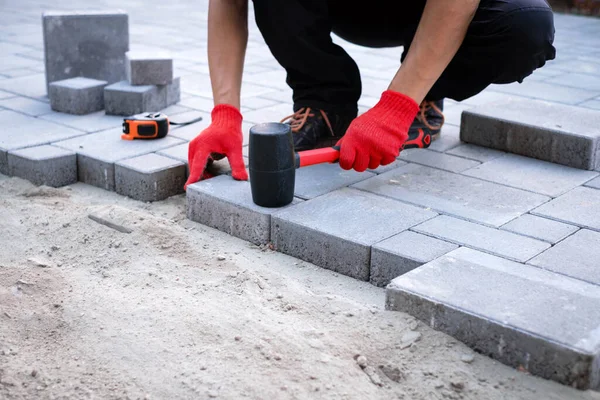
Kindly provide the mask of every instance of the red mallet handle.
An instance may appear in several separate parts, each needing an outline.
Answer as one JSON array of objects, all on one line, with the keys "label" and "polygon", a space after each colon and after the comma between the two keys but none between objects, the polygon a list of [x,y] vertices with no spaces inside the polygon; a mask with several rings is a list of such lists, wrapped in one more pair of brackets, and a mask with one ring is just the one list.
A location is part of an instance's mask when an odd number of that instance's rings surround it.
[{"label": "red mallet handle", "polygon": [[311,150],[303,151],[296,153],[296,168],[298,168],[317,164],[326,163],[333,163],[339,161],[340,150],[338,146],[334,146],[336,147],[322,148]]}]

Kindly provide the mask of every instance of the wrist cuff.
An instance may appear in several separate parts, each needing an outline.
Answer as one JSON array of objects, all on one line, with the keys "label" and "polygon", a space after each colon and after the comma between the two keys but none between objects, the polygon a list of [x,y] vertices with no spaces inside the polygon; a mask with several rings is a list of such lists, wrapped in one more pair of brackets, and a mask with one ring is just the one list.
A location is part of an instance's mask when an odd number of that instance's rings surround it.
[{"label": "wrist cuff", "polygon": [[234,125],[237,126],[241,125],[243,117],[239,110],[235,107],[231,105],[227,104],[219,104],[212,109],[211,116],[212,123],[222,126]]},{"label": "wrist cuff", "polygon": [[389,90],[385,90],[382,94],[380,101],[380,106],[385,109],[393,112],[400,118],[409,120],[412,122],[419,110],[419,105],[410,97],[401,93]]}]

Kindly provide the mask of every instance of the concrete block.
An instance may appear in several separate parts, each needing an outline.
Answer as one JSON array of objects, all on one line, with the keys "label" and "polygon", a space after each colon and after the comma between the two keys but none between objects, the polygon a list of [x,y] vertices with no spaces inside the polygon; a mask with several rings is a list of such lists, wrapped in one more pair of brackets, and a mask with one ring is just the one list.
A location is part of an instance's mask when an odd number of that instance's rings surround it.
[{"label": "concrete block", "polygon": [[399,160],[395,160],[394,162],[385,166],[380,166],[376,169],[367,169],[368,172],[371,172],[377,174],[381,174],[392,170],[401,166],[406,165],[406,162]]},{"label": "concrete block", "polygon": [[[438,211],[472,221],[496,227],[500,226],[512,220],[549,200],[548,197],[465,176],[414,164],[409,164],[351,186],[360,189]],[[510,201],[503,202],[498,199],[510,199]]]},{"label": "concrete block", "polygon": [[44,185],[54,187],[59,187],[71,184],[77,182],[77,169],[76,154],[72,151],[48,145],[43,145],[18,150],[10,151],[7,156],[9,175],[26,179],[36,185]]},{"label": "concrete block", "polygon": [[127,116],[147,112],[157,112],[167,107],[166,98],[166,88],[154,85],[136,86],[131,85],[126,81],[121,81],[105,87],[104,92],[104,101],[106,114],[111,115],[120,115]]},{"label": "concrete block", "polygon": [[272,240],[277,250],[320,266],[360,280],[368,281],[370,276],[370,260],[371,246],[381,241],[435,216],[433,212],[382,197],[348,188],[344,188],[324,195],[275,214],[272,220]]},{"label": "concrete block", "polygon": [[493,107],[485,106],[465,111],[463,115],[461,127],[461,140],[474,144],[581,169],[593,170],[600,166],[600,130],[589,128],[600,124],[600,112],[576,107],[538,101],[514,99],[503,103],[498,103]]},{"label": "concrete block", "polygon": [[598,261],[600,258],[600,233],[585,229],[582,229],[531,260],[527,263],[539,267],[591,283],[596,285],[600,285],[600,270],[598,267]]},{"label": "concrete block", "polygon": [[391,280],[451,251],[459,247],[457,245],[410,231],[406,231],[401,233],[372,246],[371,254],[370,275],[370,282],[375,285],[382,287],[388,285]]},{"label": "concrete block", "polygon": [[129,49],[129,38],[128,15],[122,11],[80,12],[46,12],[42,15],[45,59],[46,84],[57,81],[79,76],[115,83],[126,78],[125,54]]},{"label": "concrete block", "polygon": [[89,133],[103,131],[112,128],[122,127],[123,117],[119,116],[106,115],[104,111],[97,112],[85,115],[76,115],[54,112],[39,117],[43,120],[46,120],[77,129],[81,131]]},{"label": "concrete block", "polygon": [[502,226],[500,229],[516,233],[520,235],[526,236],[553,244],[559,242],[579,229],[578,227],[549,219],[536,216],[529,214],[525,214],[520,217]]},{"label": "concrete block", "polygon": [[600,210],[600,190],[584,187],[578,187],[555,199],[531,211],[532,214],[583,227],[595,230],[600,230],[600,213],[597,211]]},{"label": "concrete block", "polygon": [[464,172],[462,174],[482,179],[554,197],[558,196],[598,176],[598,172],[582,170],[513,154],[508,154],[485,163],[477,167]]},{"label": "concrete block", "polygon": [[29,75],[16,78],[6,79],[0,79],[0,89],[20,95],[32,98],[41,99],[47,95],[47,87],[45,81],[45,77],[43,73],[38,73],[40,74]]},{"label": "concrete block", "polygon": [[424,234],[453,243],[496,255],[519,262],[524,262],[539,254],[551,246],[549,243],[523,236],[510,232],[488,227],[448,216],[442,215],[412,228],[413,231]]},{"label": "concrete block", "polygon": [[175,104],[179,102],[181,98],[180,83],[180,77],[177,77],[172,80],[172,82],[166,85],[166,101],[167,107]]},{"label": "concrete block", "polygon": [[333,164],[321,164],[300,168],[296,170],[295,190],[295,196],[305,200],[311,199],[369,178],[376,175],[367,171],[360,173],[353,170],[348,171],[342,170],[338,163]]},{"label": "concrete block", "polygon": [[480,164],[479,162],[443,153],[439,153],[428,149],[408,149],[401,152],[399,157],[401,160],[448,171],[458,173],[477,166]]},{"label": "concrete block", "polygon": [[[183,143],[183,144],[171,147],[157,152],[157,154],[177,160],[185,164],[186,168],[186,174],[189,174],[188,153],[189,143]],[[222,159],[217,161],[213,161],[208,167],[207,170],[212,176],[225,175],[231,175],[231,168],[227,158]],[[247,158],[243,157],[246,167],[248,163]]]},{"label": "concrete block", "polygon": [[126,66],[127,78],[130,84],[135,85],[166,85],[173,82],[173,59],[165,55],[155,53],[153,54],[142,52],[130,52],[126,52]]},{"label": "concrete block", "polygon": [[[271,215],[283,208],[265,208],[255,205],[252,200],[249,181],[237,181],[229,176],[220,176],[189,185],[186,192],[188,219],[197,222],[258,245],[266,244],[271,241]],[[302,200],[295,199],[293,203],[287,207],[292,208]]]},{"label": "concrete block", "polygon": [[66,113],[78,115],[89,114],[104,109],[104,88],[108,82],[81,77],[77,77],[50,83],[49,88],[49,92],[50,104],[53,110]]},{"label": "concrete block", "polygon": [[386,309],[409,313],[435,329],[450,335],[479,352],[515,368],[521,368],[534,375],[581,389],[598,388],[600,375],[598,353],[600,342],[600,287],[584,282],[466,248],[460,248],[393,280],[386,290]]},{"label": "concrete block", "polygon": [[8,151],[50,143],[54,141],[75,137],[86,133],[54,123],[7,110],[0,110],[0,126],[3,127],[0,136],[0,173],[8,175],[8,164],[7,153]]},{"label": "concrete block", "polygon": [[47,114],[52,113],[52,110],[49,104],[45,102],[31,99],[25,97],[17,96],[10,98],[0,100],[0,108],[4,108],[20,112],[35,117]]},{"label": "concrete block", "polygon": [[167,198],[184,192],[183,187],[186,180],[186,166],[182,162],[156,154],[147,154],[120,161],[115,164],[115,191],[120,194],[127,196],[136,200],[149,202],[163,200]]},{"label": "concrete block", "polygon": [[440,152],[445,152],[461,144],[459,133],[459,127],[452,125],[444,125],[442,129],[439,137],[430,144],[428,150]]},{"label": "concrete block", "polygon": [[504,152],[492,149],[471,144],[466,143],[455,147],[446,152],[449,154],[484,163],[493,160],[502,156],[506,154]]},{"label": "concrete block", "polygon": [[110,129],[110,130],[94,133],[63,141],[52,143],[56,146],[72,150],[77,153],[78,173],[78,180],[82,182],[108,190],[115,191],[115,183],[114,164],[122,160],[162,150],[183,143],[180,139],[173,138],[168,136],[162,139],[152,140],[140,140],[128,141],[120,139],[121,129]]}]

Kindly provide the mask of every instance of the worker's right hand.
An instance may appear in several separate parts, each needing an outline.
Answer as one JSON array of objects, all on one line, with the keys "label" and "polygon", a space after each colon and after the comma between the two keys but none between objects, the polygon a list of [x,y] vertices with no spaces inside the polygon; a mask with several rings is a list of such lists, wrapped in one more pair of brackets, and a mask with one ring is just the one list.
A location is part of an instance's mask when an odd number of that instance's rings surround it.
[{"label": "worker's right hand", "polygon": [[204,130],[195,138],[190,142],[188,152],[188,158],[190,173],[184,189],[187,189],[187,186],[204,178],[206,167],[212,160],[221,158],[225,156],[228,158],[232,171],[233,178],[237,180],[248,180],[248,174],[245,167],[242,155],[242,145],[243,141],[242,126],[242,116],[239,110],[231,105],[223,104],[216,105],[211,114],[211,125]]}]

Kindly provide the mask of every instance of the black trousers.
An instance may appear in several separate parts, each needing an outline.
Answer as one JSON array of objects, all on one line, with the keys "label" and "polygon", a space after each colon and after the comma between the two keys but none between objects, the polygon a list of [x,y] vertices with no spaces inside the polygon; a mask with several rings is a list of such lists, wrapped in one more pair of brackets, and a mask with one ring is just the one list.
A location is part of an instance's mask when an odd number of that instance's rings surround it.
[{"label": "black trousers", "polygon": [[[360,73],[357,65],[344,49],[332,42],[331,32],[356,45],[375,48],[404,46],[403,60],[414,37],[426,0],[377,0],[359,1],[337,0],[253,0],[256,22],[271,52],[287,73],[287,83],[293,90],[294,109],[309,106],[337,112],[356,112],[358,100],[362,90]],[[553,13],[545,0],[482,0],[456,55],[427,95],[428,100],[452,99],[460,101],[479,93],[489,85],[520,82],[547,61],[555,58]]]}]

